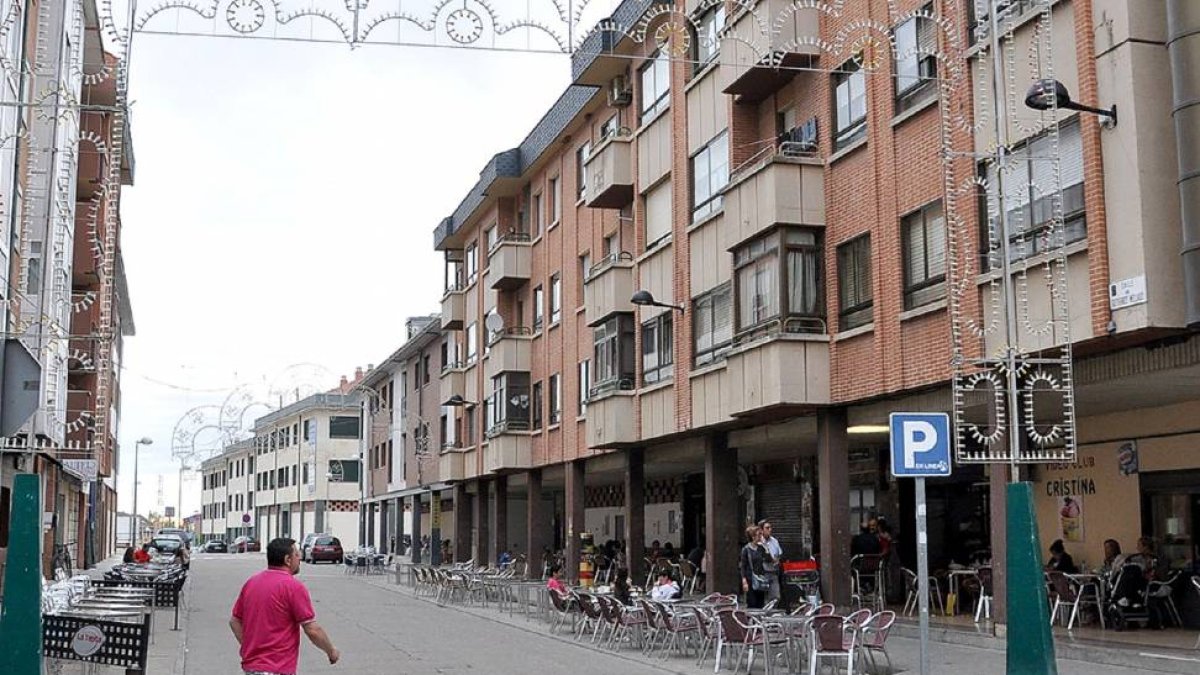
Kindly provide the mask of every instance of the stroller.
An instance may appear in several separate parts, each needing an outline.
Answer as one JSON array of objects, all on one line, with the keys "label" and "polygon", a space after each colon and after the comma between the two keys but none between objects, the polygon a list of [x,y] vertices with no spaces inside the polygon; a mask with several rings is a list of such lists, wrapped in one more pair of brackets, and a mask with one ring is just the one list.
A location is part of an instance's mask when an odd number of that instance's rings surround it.
[{"label": "stroller", "polygon": [[1155,628],[1157,623],[1155,613],[1151,609],[1147,596],[1148,585],[1142,567],[1134,563],[1125,563],[1115,574],[1105,610],[1108,621],[1114,630],[1120,631],[1130,627],[1139,626]]}]

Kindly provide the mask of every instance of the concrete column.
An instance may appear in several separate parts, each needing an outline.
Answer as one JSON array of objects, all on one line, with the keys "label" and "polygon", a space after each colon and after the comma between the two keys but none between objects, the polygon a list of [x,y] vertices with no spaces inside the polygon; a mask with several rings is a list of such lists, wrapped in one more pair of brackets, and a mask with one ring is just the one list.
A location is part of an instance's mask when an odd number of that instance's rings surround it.
[{"label": "concrete column", "polygon": [[626,553],[630,578],[635,583],[640,583],[646,572],[643,561],[645,540],[645,501],[644,448],[630,448],[625,455],[626,469],[624,487],[625,498],[624,505],[624,512],[626,527]]},{"label": "concrete column", "polygon": [[[379,539],[379,551],[384,554],[392,552],[389,528],[389,522],[390,515],[389,508],[390,504],[386,500],[379,503],[380,514]],[[303,504],[301,504],[300,516],[303,520]]]},{"label": "concrete column", "polygon": [[566,561],[565,578],[577,581],[581,549],[578,535],[585,530],[585,503],[584,499],[585,483],[585,460],[573,460],[566,465],[565,515],[566,523],[565,559]]},{"label": "concrete column", "polygon": [[419,494],[411,496],[411,519],[413,532],[412,539],[411,559],[413,563],[419,564],[423,562],[422,552],[421,537],[422,527],[421,496]]},{"label": "concrete column", "polygon": [[821,520],[820,541],[821,582],[823,599],[839,606],[849,605],[850,597],[849,547],[851,535],[849,516],[848,492],[849,488],[847,434],[847,421],[845,409],[839,408],[818,412],[818,476],[819,510]]},{"label": "concrete column", "polygon": [[706,592],[736,593],[741,591],[738,568],[739,553],[741,542],[741,524],[739,520],[738,471],[737,451],[728,447],[728,437],[726,433],[718,433],[706,439],[705,454],[705,511],[706,527],[705,550],[708,561],[706,581]]},{"label": "concrete column", "polygon": [[488,549],[489,540],[488,536],[489,522],[489,515],[488,482],[484,480],[478,480],[476,484],[477,488],[473,503],[473,520],[474,526],[472,542],[472,557],[477,565],[485,565],[491,558]]},{"label": "concrete column", "polygon": [[467,492],[466,483],[457,483],[454,488],[453,498],[454,502],[454,539],[453,550],[454,562],[462,562],[471,558],[472,553],[472,510],[471,497]]},{"label": "concrete column", "polygon": [[394,514],[393,532],[395,539],[396,554],[401,555],[407,553],[407,551],[403,551],[402,546],[403,538],[405,534],[404,515],[404,500],[402,499],[393,499],[391,509]]},{"label": "concrete column", "polygon": [[534,579],[540,578],[542,572],[543,556],[543,550],[550,538],[550,523],[546,516],[545,510],[542,502],[542,469],[532,469],[527,474],[527,505],[526,522],[528,549],[527,554],[528,568],[527,575]]},{"label": "concrete column", "polygon": [[1010,476],[1009,468],[1001,464],[993,464],[988,467],[990,475],[989,484],[990,537],[993,566],[993,585],[992,616],[995,624],[1007,624],[1007,567],[1005,563],[1007,554],[1007,487]]},{"label": "concrete column", "polygon": [[492,537],[490,547],[491,557],[488,562],[493,564],[503,551],[507,549],[507,503],[508,499],[507,482],[507,476],[500,475],[492,483],[491,500],[492,524],[491,533]]}]

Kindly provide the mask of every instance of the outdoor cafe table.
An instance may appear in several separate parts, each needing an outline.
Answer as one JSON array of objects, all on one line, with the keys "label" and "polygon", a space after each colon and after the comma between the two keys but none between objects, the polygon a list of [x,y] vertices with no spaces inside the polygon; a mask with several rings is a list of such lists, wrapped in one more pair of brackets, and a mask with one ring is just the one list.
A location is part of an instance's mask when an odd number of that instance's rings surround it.
[{"label": "outdoor cafe table", "polygon": [[535,612],[538,617],[542,617],[548,613],[549,595],[538,591],[545,588],[545,582],[539,581],[529,581],[514,578],[501,581],[507,592],[502,593],[500,611],[504,611],[504,606],[507,605],[510,618],[517,610],[529,620],[530,612]]},{"label": "outdoor cafe table", "polygon": [[1103,576],[1099,573],[1093,572],[1079,572],[1081,573],[1064,574],[1064,576],[1078,583],[1082,592],[1083,587],[1090,585],[1096,588],[1097,600],[1100,606],[1099,614],[1101,627],[1106,629],[1103,613],[1103,609],[1106,604],[1106,597],[1107,591]]},{"label": "outdoor cafe table", "polygon": [[[956,599],[955,602],[953,614],[957,614],[960,606],[958,602],[958,596],[961,580],[967,578],[978,578],[978,569],[955,569],[948,572],[949,585],[948,593],[953,594]],[[948,616],[952,613],[946,612]]]}]

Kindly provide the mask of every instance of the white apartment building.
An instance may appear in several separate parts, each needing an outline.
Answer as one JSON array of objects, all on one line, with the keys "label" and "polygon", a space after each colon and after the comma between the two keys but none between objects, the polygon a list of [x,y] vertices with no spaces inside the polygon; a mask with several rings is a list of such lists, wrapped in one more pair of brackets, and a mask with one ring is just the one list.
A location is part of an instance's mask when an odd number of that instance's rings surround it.
[{"label": "white apartment building", "polygon": [[245,534],[265,542],[282,535],[299,540],[308,532],[327,532],[339,538],[347,549],[359,545],[359,502],[361,498],[361,408],[357,396],[329,393],[313,395],[256,420],[253,437],[229,447],[225,452],[203,463],[202,502],[204,538],[234,538]]}]

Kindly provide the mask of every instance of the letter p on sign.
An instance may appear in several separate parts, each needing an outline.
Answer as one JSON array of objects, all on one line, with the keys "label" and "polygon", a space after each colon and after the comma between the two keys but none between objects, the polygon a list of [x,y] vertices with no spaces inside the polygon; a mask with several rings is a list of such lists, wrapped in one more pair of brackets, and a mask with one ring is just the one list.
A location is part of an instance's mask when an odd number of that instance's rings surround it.
[{"label": "letter p on sign", "polygon": [[943,413],[892,413],[889,418],[892,472],[895,477],[933,477],[950,475],[951,467],[950,453],[951,439],[949,417]]}]

